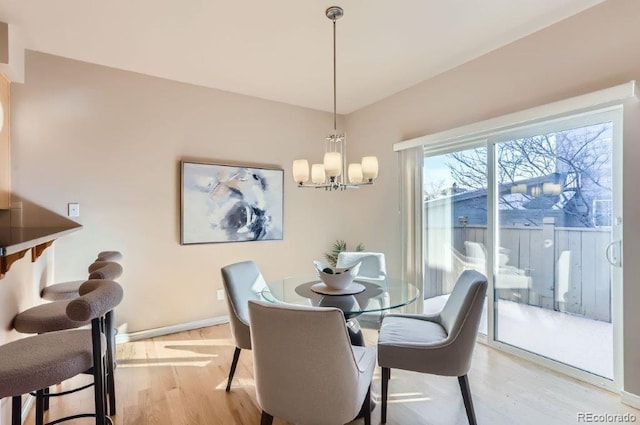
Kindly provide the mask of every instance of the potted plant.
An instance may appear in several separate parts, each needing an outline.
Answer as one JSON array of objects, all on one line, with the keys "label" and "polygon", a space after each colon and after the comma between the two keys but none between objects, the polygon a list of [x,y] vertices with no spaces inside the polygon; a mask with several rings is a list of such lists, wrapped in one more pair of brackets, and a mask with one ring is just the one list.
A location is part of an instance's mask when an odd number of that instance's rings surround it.
[{"label": "potted plant", "polygon": [[[338,256],[341,252],[348,251],[346,242],[343,240],[336,240],[333,245],[331,251],[325,253],[325,258],[329,264],[335,267],[337,263]],[[363,243],[359,243],[353,251],[360,252],[365,251],[365,247]]]}]

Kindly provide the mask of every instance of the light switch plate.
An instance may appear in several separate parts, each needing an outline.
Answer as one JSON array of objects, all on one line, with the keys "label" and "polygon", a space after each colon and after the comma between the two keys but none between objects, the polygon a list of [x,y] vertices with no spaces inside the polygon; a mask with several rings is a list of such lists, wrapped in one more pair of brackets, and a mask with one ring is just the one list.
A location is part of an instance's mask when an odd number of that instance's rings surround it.
[{"label": "light switch plate", "polygon": [[68,216],[71,217],[79,217],[80,215],[80,210],[79,203],[69,203],[68,206]]}]

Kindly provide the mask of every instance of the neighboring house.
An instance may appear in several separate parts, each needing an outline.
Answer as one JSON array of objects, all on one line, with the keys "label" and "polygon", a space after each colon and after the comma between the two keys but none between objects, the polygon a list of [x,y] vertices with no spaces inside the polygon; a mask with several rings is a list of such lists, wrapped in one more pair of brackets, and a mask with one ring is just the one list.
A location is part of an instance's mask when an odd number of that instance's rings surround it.
[{"label": "neighboring house", "polygon": [[[526,178],[500,185],[499,219],[502,226],[541,226],[545,217],[555,218],[555,225],[561,227],[599,227],[611,225],[611,126],[606,123],[598,126],[583,127],[527,139],[528,143],[507,143],[503,149],[512,149],[513,155],[506,155],[524,163],[529,170],[555,170],[544,175]],[[440,197],[425,201],[425,206],[431,210],[441,208],[451,209],[454,225],[487,225],[487,194],[485,188],[466,190],[454,182],[450,188],[440,192]],[[484,167],[478,167],[475,181],[481,181]],[[508,167],[521,167],[520,163],[513,161]],[[534,148],[537,152],[530,154],[527,148]]]},{"label": "neighboring house", "polygon": [[[544,217],[554,217],[556,226],[565,227],[585,227],[577,216],[574,197],[575,190],[571,189],[559,194],[549,193],[542,193],[542,188],[545,184],[557,185],[562,177],[559,173],[515,182],[511,184],[501,186],[500,191],[501,196],[500,209],[500,225],[507,226],[541,226]],[[434,214],[439,214],[434,210],[447,208],[451,210],[454,226],[473,225],[487,226],[487,195],[486,188],[455,193],[449,196],[432,200],[425,202],[425,206]],[[525,192],[519,192],[519,190],[526,188]]]}]

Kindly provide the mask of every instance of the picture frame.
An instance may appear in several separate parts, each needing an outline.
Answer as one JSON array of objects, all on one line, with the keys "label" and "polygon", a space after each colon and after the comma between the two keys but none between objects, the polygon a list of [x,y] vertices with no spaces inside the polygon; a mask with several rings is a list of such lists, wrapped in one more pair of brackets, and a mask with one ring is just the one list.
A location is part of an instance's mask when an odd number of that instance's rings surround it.
[{"label": "picture frame", "polygon": [[261,168],[251,166],[181,161],[181,245],[277,240],[283,240],[284,190],[284,170],[275,168]]}]

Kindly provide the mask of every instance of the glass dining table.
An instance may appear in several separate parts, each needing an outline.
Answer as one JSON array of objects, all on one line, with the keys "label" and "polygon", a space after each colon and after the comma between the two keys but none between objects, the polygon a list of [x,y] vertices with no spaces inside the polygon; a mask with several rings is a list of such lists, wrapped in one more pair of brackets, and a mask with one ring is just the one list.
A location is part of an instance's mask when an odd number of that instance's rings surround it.
[{"label": "glass dining table", "polygon": [[389,310],[409,305],[418,299],[420,292],[413,282],[390,277],[383,279],[371,279],[357,278],[353,281],[365,287],[363,291],[352,295],[327,295],[314,291],[315,285],[321,282],[317,276],[310,275],[308,276],[291,277],[269,282],[258,294],[263,301],[278,304],[288,304],[321,307],[335,307],[342,311],[347,322],[352,344],[364,346],[364,339],[357,318],[363,315],[380,315]]}]

